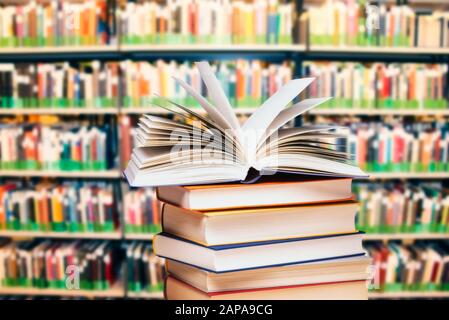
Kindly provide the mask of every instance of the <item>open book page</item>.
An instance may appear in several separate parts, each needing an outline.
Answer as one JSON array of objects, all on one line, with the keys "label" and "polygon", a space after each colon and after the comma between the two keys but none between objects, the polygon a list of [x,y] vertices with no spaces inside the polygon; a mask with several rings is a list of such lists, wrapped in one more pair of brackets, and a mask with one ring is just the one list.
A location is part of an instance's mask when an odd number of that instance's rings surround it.
[{"label": "open book page", "polygon": [[254,157],[257,146],[267,130],[269,126],[280,112],[313,81],[313,78],[306,78],[302,79],[298,79],[292,80],[282,87],[256,110],[245,123],[242,128],[247,153],[250,163],[255,161],[255,157]]},{"label": "open book page", "polygon": [[180,79],[174,78],[193,98],[194,97],[207,113],[211,120],[215,122],[219,126],[224,129],[232,129],[233,127],[223,115],[216,109],[202,96],[198,93],[189,85]]},{"label": "open book page", "polygon": [[215,76],[208,62],[203,61],[196,64],[200,73],[202,79],[206,85],[209,93],[213,102],[215,103],[215,107],[219,110],[221,114],[227,121],[237,133],[240,129],[240,125],[238,120],[218,80]]},{"label": "open book page", "polygon": [[306,112],[325,102],[331,98],[315,98],[313,99],[306,99],[292,106],[293,107],[286,108],[279,113],[266,129],[264,134],[258,145],[264,143],[264,140],[274,132],[276,132],[285,124]]},{"label": "open book page", "polygon": [[177,117],[176,121],[154,116],[143,116],[140,120],[137,135],[138,146],[134,150],[125,175],[132,186],[147,186],[216,183],[245,180],[252,166],[262,174],[267,174],[278,171],[308,175],[340,176],[355,177],[367,175],[351,162],[351,156],[347,149],[346,135],[337,131],[342,128],[337,126],[317,125],[285,129],[281,128],[288,122],[327,100],[327,98],[306,99],[287,108],[285,107],[314,80],[310,78],[290,81],[264,103],[241,127],[219,83],[206,62],[198,64],[201,76],[207,87],[211,102],[199,94],[185,82],[179,80],[180,85],[207,111],[204,115],[169,100],[162,107],[167,109]]}]

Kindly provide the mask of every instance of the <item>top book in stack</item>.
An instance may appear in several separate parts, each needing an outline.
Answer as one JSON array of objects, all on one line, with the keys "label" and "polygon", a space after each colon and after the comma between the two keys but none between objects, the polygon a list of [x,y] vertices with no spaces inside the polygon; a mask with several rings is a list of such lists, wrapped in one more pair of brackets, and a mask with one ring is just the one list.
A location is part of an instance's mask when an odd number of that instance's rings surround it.
[{"label": "top book in stack", "polygon": [[197,66],[207,89],[210,100],[202,96],[184,81],[177,79],[177,83],[187,91],[206,111],[205,116],[167,99],[161,107],[167,109],[179,117],[180,121],[149,115],[141,117],[137,131],[138,145],[133,151],[125,174],[131,186],[153,186],[213,184],[238,181],[243,182],[253,182],[262,176],[278,173],[289,174],[298,174],[297,179],[302,179],[306,176],[335,177],[366,177],[365,173],[352,163],[350,154],[346,150],[346,135],[342,127],[323,125],[313,125],[291,128],[281,128],[288,122],[329,99],[319,98],[305,99],[285,109],[314,79],[310,78],[292,80],[282,87],[255,111],[243,125],[240,124],[232,108],[210,66],[207,62],[198,62]]}]

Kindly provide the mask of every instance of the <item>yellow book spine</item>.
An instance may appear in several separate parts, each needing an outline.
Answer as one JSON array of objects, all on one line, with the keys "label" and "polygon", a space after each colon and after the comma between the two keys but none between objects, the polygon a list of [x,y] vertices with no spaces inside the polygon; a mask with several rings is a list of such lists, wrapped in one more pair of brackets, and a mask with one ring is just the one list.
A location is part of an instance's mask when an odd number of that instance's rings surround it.
[{"label": "yellow book spine", "polygon": [[57,196],[52,196],[52,201],[51,199],[52,207],[52,214],[53,222],[57,223],[62,222],[63,222],[63,214],[62,205]]}]

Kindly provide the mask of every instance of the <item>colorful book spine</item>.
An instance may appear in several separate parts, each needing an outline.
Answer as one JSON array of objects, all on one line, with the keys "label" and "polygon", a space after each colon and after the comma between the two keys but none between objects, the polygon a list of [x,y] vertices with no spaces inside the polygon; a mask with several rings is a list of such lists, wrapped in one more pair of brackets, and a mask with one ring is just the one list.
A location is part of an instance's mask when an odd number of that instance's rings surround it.
[{"label": "colorful book spine", "polygon": [[357,198],[360,204],[357,224],[359,229],[369,233],[449,233],[449,196],[440,185],[422,185],[418,186],[408,185],[393,185],[385,186],[374,184],[363,184],[356,187]]},{"label": "colorful book spine", "polygon": [[0,35],[0,47],[46,47],[69,46],[108,45],[114,41],[114,17],[111,17],[108,8],[110,1],[106,0],[90,0],[78,2],[50,0],[44,2],[32,1],[16,4],[4,4],[0,6],[0,18],[1,22]]},{"label": "colorful book spine", "polygon": [[117,106],[119,91],[118,85],[119,69],[118,63],[114,62],[101,63],[97,61],[83,63],[73,66],[68,63],[32,63],[0,64],[0,108],[79,108],[83,107],[96,108]]},{"label": "colorful book spine", "polygon": [[143,234],[155,234],[161,232],[161,227],[159,203],[156,197],[154,189],[147,188],[145,189],[129,190],[123,193],[123,209],[124,215],[125,233],[130,234],[134,234],[138,233]]},{"label": "colorful book spine", "polygon": [[93,232],[119,232],[119,219],[117,210],[116,195],[112,185],[100,184],[91,184],[67,183],[60,185],[45,183],[41,183],[34,186],[24,186],[17,183],[11,183],[0,186],[0,230],[23,231],[56,232],[70,232],[74,233]]},{"label": "colorful book spine", "polygon": [[[195,100],[186,94],[185,90],[172,79],[170,75],[175,75],[189,84],[200,94],[207,97],[207,89],[201,81],[197,70],[192,64],[187,62],[180,64],[173,61],[167,62],[160,60],[153,64],[148,62],[123,61],[120,65],[121,69],[120,86],[123,98],[122,107],[148,107],[163,104],[163,99],[156,96],[166,97],[180,104],[191,107],[199,107]],[[257,60],[251,61],[239,60],[235,62],[224,62],[214,65],[214,71],[233,107],[257,107],[284,84],[292,79],[293,67],[289,61],[282,64],[268,64]]]},{"label": "colorful book spine", "polygon": [[129,2],[120,7],[117,13],[117,20],[121,43],[131,45],[154,44],[228,44],[232,43],[239,44],[287,44],[292,43],[292,32],[295,6],[290,2],[282,2],[275,0],[241,1],[219,0],[170,0],[163,3],[157,1]]},{"label": "colorful book spine", "polygon": [[126,259],[128,274],[128,290],[132,292],[159,292],[163,291],[163,287],[165,276],[165,260],[157,256],[153,253],[152,245],[148,243],[138,242],[133,242],[128,244],[126,250]]},{"label": "colorful book spine", "polygon": [[449,248],[445,242],[418,242],[413,245],[408,245],[395,243],[385,244],[374,243],[366,244],[365,246],[373,260],[374,280],[378,291],[392,292],[397,291],[449,291]]},{"label": "colorful book spine", "polygon": [[375,108],[384,109],[447,109],[449,104],[447,98],[448,87],[447,78],[447,65],[436,64],[432,65],[418,64],[394,64],[376,63],[370,64],[352,63],[318,62],[306,62],[304,66],[304,75],[316,77],[317,81],[311,84],[308,89],[309,96],[329,96],[334,98],[319,108],[348,108],[371,109]]},{"label": "colorful book spine", "polygon": [[449,171],[448,163],[449,151],[449,140],[448,127],[446,123],[438,123],[434,124],[430,123],[398,124],[389,125],[384,123],[373,123],[367,124],[353,125],[353,133],[347,138],[347,147],[353,155],[355,161],[360,167],[369,172],[445,172]]},{"label": "colorful book spine", "polygon": [[445,48],[449,47],[448,27],[449,17],[447,9],[431,11],[405,5],[398,5],[381,3],[369,6],[369,1],[354,1],[330,0],[319,6],[309,6],[308,11],[302,14],[309,21],[309,41],[312,46],[367,46],[416,48]]},{"label": "colorful book spine", "polygon": [[64,171],[83,170],[105,170],[113,167],[113,158],[114,150],[113,131],[109,125],[99,126],[79,126],[75,124],[55,125],[29,124],[25,125],[11,124],[0,125],[0,169],[5,170],[25,170],[29,169],[38,170],[60,170]]},{"label": "colorful book spine", "polygon": [[116,284],[120,270],[120,261],[117,256],[116,248],[108,242],[84,242],[80,241],[58,242],[46,240],[35,240],[20,242],[7,242],[0,246],[0,287],[14,287],[44,289],[48,288],[64,290],[108,290]]}]

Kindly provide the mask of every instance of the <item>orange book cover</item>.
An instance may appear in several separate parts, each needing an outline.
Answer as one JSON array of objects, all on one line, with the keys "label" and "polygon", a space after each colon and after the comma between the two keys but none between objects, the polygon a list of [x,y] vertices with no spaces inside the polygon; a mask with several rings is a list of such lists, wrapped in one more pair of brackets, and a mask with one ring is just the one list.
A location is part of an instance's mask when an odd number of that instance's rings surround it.
[{"label": "orange book cover", "polygon": [[94,44],[97,37],[96,31],[97,27],[97,19],[96,6],[94,5],[93,7],[89,9],[89,44]]},{"label": "orange book cover", "polygon": [[157,199],[153,199],[152,202],[152,207],[153,219],[153,223],[157,225],[160,224],[160,220],[159,205],[159,201]]},{"label": "orange book cover", "polygon": [[[44,225],[48,225],[50,221],[50,210],[49,206],[48,199],[47,197],[43,197],[40,202],[41,209],[40,211],[42,215],[41,218],[41,220]],[[46,195],[48,195],[47,193]]]},{"label": "orange book cover", "polygon": [[390,25],[389,23],[390,28],[391,29],[387,30],[389,36],[388,37],[388,45],[391,46],[393,45],[394,30],[395,22],[394,15],[392,14],[390,14]]},{"label": "orange book cover", "polygon": [[422,146],[420,149],[421,151],[421,160],[422,164],[426,165],[430,164],[432,157],[432,135],[428,133],[424,133],[422,137],[424,138],[421,140]]}]

